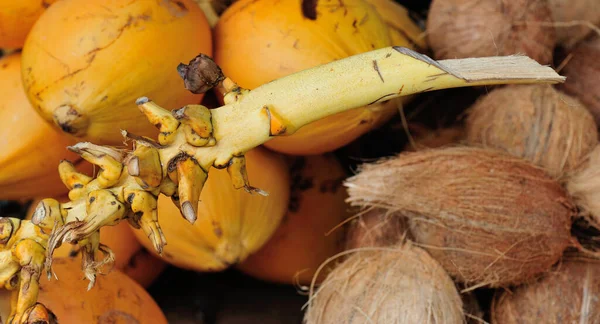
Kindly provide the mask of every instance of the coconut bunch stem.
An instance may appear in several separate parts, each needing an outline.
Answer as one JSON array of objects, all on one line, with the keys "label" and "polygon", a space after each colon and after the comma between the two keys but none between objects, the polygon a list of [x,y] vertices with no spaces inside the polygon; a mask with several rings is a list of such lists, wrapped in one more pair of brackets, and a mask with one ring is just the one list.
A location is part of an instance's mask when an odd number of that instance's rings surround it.
[{"label": "coconut bunch stem", "polygon": [[[159,254],[167,242],[158,223],[157,198],[161,194],[171,197],[187,221],[195,223],[199,197],[211,167],[227,169],[235,188],[262,195],[267,193],[250,185],[246,171],[244,153],[277,136],[289,135],[309,123],[340,112],[402,96],[448,88],[501,84],[558,83],[565,80],[552,69],[541,65],[526,56],[493,57],[436,61],[406,48],[389,47],[338,60],[281,78],[250,91],[242,88],[223,75],[219,67],[207,56],[199,55],[187,64],[180,64],[177,69],[187,89],[194,93],[203,93],[216,87],[224,96],[224,106],[211,110],[201,105],[188,105],[172,111],[163,108],[148,98],[142,97],[136,101],[138,108],[161,132],[156,140],[123,131],[125,138],[133,143],[133,149],[129,150],[89,143],[80,143],[68,148],[101,169],[95,177],[79,173],[69,161],[62,161],[59,167],[60,178],[69,189],[69,202],[61,203],[53,199],[44,199],[38,205],[31,223],[39,230],[29,235],[30,239],[42,242],[46,248],[43,263],[50,274],[53,251],[64,242],[84,246],[88,256],[84,265],[85,274],[92,284],[98,267],[111,259],[111,252],[97,242],[99,230],[126,220],[134,227],[143,229]],[[96,254],[105,254],[104,261],[96,261]],[[37,233],[42,228],[50,235]]]}]

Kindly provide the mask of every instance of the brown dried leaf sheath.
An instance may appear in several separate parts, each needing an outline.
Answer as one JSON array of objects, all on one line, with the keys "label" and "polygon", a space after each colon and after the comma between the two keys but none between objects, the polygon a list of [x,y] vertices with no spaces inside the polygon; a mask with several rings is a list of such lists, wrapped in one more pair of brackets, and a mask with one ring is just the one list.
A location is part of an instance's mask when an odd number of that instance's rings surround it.
[{"label": "brown dried leaf sheath", "polygon": [[492,307],[492,324],[535,324],[539,323],[550,324],[576,323],[585,324],[600,323],[600,264],[598,260],[568,260],[561,264],[554,270],[538,281],[503,293],[495,297]]},{"label": "brown dried leaf sheath", "polygon": [[305,318],[305,324],[375,323],[405,323],[456,324],[465,322],[462,307],[462,302],[454,283],[442,267],[423,250],[409,244],[387,248],[374,248],[354,253],[331,272],[311,299]]},{"label": "brown dried leaf sheath", "polygon": [[377,206],[400,212],[408,217],[413,236],[457,280],[468,284],[497,287],[522,283],[547,270],[559,259],[563,251],[570,243],[570,222],[575,210],[564,189],[541,169],[522,159],[510,156],[502,152],[471,147],[451,147],[405,154],[377,163],[364,165],[359,174],[349,179],[346,184],[350,196],[349,201],[352,205]]},{"label": "brown dried leaf sheath", "polygon": [[594,118],[580,102],[548,85],[519,85],[494,89],[470,108],[469,115],[466,123],[467,141],[473,143],[504,150],[516,156],[524,158],[547,169],[550,174],[556,177],[579,166],[598,143],[598,135]]}]

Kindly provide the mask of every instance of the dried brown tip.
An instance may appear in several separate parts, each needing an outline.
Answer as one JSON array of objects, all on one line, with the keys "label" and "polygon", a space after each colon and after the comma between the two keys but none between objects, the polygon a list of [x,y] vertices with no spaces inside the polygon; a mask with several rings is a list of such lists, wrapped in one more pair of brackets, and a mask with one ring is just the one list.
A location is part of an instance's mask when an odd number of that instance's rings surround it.
[{"label": "dried brown tip", "polygon": [[179,74],[184,81],[185,88],[195,94],[202,94],[215,87],[225,78],[219,66],[209,57],[209,56],[202,54],[200,54],[190,61],[188,65],[181,63],[176,67]]},{"label": "dried brown tip", "polygon": [[110,272],[114,266],[115,256],[114,252],[107,246],[103,244],[99,244],[98,250],[105,256],[102,259],[97,261],[96,258],[95,251],[84,251],[82,262],[82,266],[84,271],[84,275],[89,281],[87,289],[89,291],[95,286],[97,274],[106,274],[101,272],[101,268],[107,264],[111,266],[109,270]]}]

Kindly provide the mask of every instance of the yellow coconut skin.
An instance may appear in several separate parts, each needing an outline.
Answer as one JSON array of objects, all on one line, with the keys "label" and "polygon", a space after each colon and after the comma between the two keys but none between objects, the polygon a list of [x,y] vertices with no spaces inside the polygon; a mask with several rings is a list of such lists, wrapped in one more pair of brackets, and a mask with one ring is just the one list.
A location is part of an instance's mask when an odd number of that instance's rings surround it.
[{"label": "yellow coconut skin", "polygon": [[393,0],[367,0],[376,10],[383,20],[388,26],[392,43],[395,46],[403,46],[413,48],[420,51],[425,51],[428,47],[424,31],[417,25],[413,21],[408,10],[397,2]]},{"label": "yellow coconut skin", "polygon": [[[163,312],[148,292],[133,280],[116,269],[105,276],[99,276],[95,285],[91,290],[87,291],[87,283],[81,279],[82,273],[77,260],[73,259],[58,258],[53,261],[53,270],[58,278],[50,281],[43,277],[40,281],[40,291],[38,300],[55,314],[59,323],[140,323],[167,324],[168,322]],[[4,319],[8,318],[10,307],[10,292],[4,289],[0,291],[0,316]]]},{"label": "yellow coconut skin", "polygon": [[[389,27],[377,12],[374,5],[362,0],[352,0],[341,2],[332,0],[315,2],[317,7],[311,8],[307,1],[283,0],[266,0],[260,1],[242,0],[235,3],[226,10],[215,27],[215,60],[221,67],[226,75],[243,87],[252,89],[271,81],[298,71],[378,48],[394,45],[414,48],[413,44],[407,37],[402,41],[396,37],[393,45]],[[384,104],[375,104],[336,114],[302,127],[291,136],[281,136],[267,142],[265,146],[273,150],[293,155],[309,155],[325,153],[343,146],[386,121],[398,112],[398,101],[395,100]]]},{"label": "yellow coconut skin", "polygon": [[0,0],[0,48],[9,48],[13,49],[20,48],[24,45],[26,37],[34,24],[50,5],[51,5],[57,0]]},{"label": "yellow coconut skin", "polygon": [[[340,225],[350,214],[349,209],[345,201],[347,195],[342,183],[346,176],[345,170],[333,155],[326,154],[303,157],[298,157],[290,163],[292,176],[291,199],[286,216],[276,232],[263,248],[249,257],[237,267],[245,273],[260,279],[285,284],[309,284],[321,264],[343,249],[344,229]],[[321,271],[320,279],[324,278],[326,271]]]},{"label": "yellow coconut skin", "polygon": [[[14,53],[0,59],[0,119],[2,123],[0,130],[0,145],[2,149],[0,153],[0,199],[22,200],[45,195],[51,196],[59,195],[68,191],[60,179],[58,172],[58,165],[61,159],[67,159],[74,162],[82,160],[79,156],[67,150],[67,146],[75,144],[75,141],[58,131],[37,114],[28,101],[24,91],[20,75],[21,53]],[[80,170],[91,171],[91,164],[82,163]]]},{"label": "yellow coconut skin", "polygon": [[[247,193],[244,189],[234,189],[227,170],[212,168],[209,172],[209,176],[202,191],[198,208],[197,219],[192,226],[184,217],[168,196],[161,195],[158,200],[158,209],[159,221],[167,242],[162,255],[163,259],[176,266],[197,271],[219,271],[244,260],[263,246],[275,232],[287,210],[290,193],[290,182],[288,169],[282,156],[260,147],[246,153],[249,180],[252,185],[268,192],[268,196]],[[134,232],[141,243],[150,251],[155,251],[150,242],[141,229]]]},{"label": "yellow coconut skin", "polygon": [[76,0],[63,0],[50,7],[31,30],[23,49],[22,75],[29,100],[37,110],[46,120],[54,122],[58,127],[82,140],[91,141],[98,144],[122,144],[123,140],[120,130],[124,129],[139,135],[152,136],[158,134],[156,130],[137,109],[134,101],[141,96],[148,96],[164,107],[172,109],[202,101],[202,95],[195,95],[186,90],[176,68],[179,63],[188,61],[200,53],[212,55],[211,32],[203,12],[192,0],[168,1],[138,0],[88,0],[84,4]]}]

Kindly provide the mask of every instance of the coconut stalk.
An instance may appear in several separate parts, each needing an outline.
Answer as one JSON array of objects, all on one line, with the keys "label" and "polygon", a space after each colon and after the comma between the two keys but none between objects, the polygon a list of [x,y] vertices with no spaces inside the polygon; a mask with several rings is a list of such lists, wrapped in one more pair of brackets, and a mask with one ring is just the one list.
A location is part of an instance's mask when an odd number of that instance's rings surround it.
[{"label": "coconut stalk", "polygon": [[[224,76],[218,66],[208,57],[202,54],[190,61],[189,65],[181,64],[177,67],[187,89],[195,93],[203,93],[216,86],[224,95],[225,106],[210,110],[202,105],[189,105],[170,112],[144,96],[135,101],[139,109],[160,131],[157,141],[123,131],[123,135],[133,143],[133,151],[83,142],[68,148],[101,169],[94,178],[78,173],[69,161],[61,161],[58,172],[69,191],[70,201],[62,204],[53,199],[44,199],[38,204],[31,222],[36,226],[50,231],[50,235],[41,235],[35,231],[29,231],[26,240],[41,242],[44,266],[50,279],[53,251],[64,243],[79,244],[84,252],[83,269],[92,289],[99,266],[111,260],[110,249],[99,244],[100,227],[115,225],[126,219],[133,227],[142,228],[159,254],[167,242],[158,224],[157,197],[161,194],[171,197],[189,223],[195,222],[199,197],[211,167],[228,169],[235,188],[262,195],[267,193],[250,185],[246,172],[244,153],[277,136],[290,135],[303,126],[325,117],[351,109],[403,96],[449,88],[504,84],[557,83],[565,80],[552,69],[524,56],[489,57],[437,61],[408,49],[399,47],[389,47],[349,57],[280,78],[250,91],[240,87],[232,80]],[[35,297],[16,301],[19,310],[28,309],[35,305]],[[21,270],[11,262],[2,261],[2,267]],[[98,252],[103,252],[107,257],[98,261]],[[8,252],[13,246],[6,245],[2,249]]]}]

